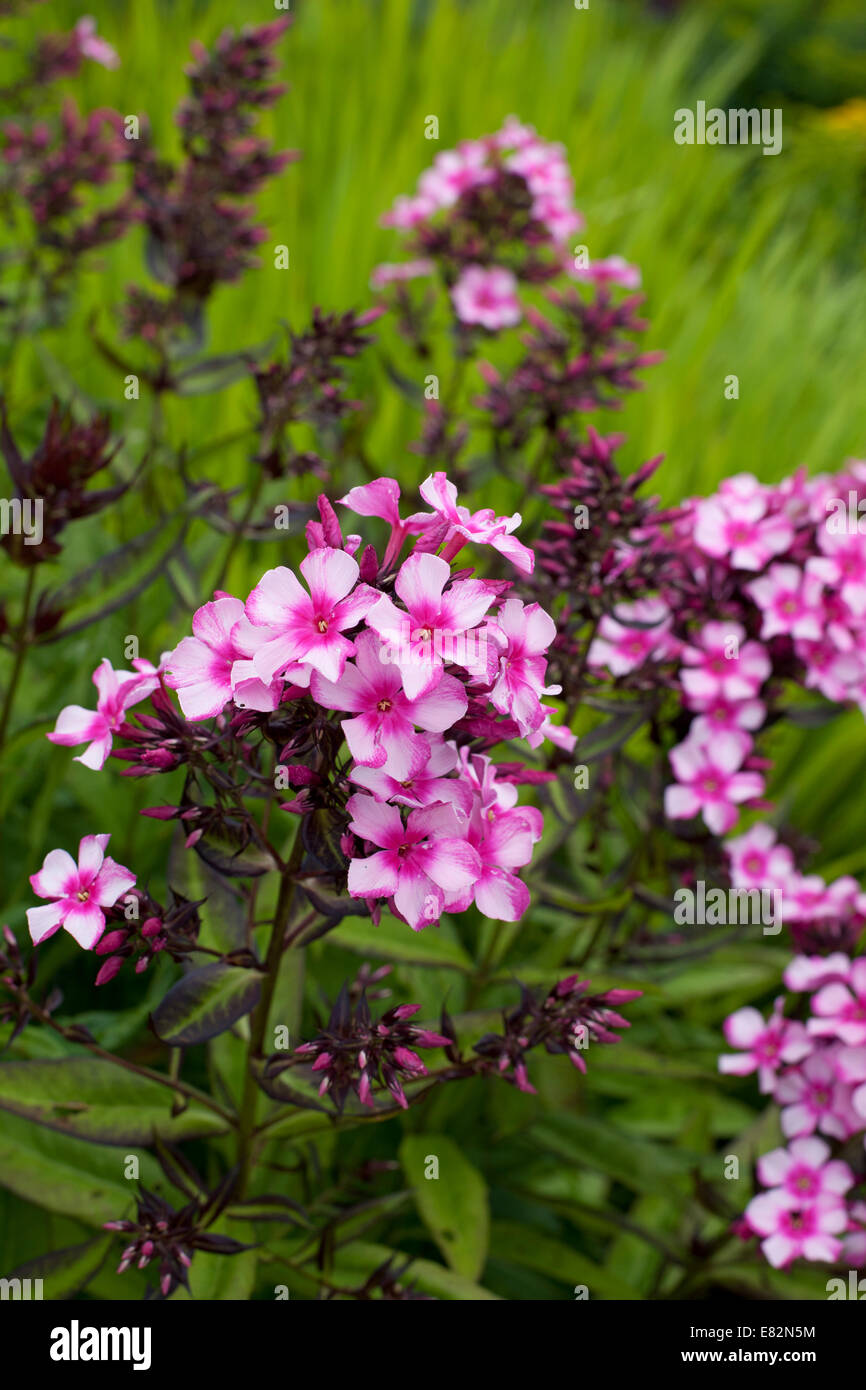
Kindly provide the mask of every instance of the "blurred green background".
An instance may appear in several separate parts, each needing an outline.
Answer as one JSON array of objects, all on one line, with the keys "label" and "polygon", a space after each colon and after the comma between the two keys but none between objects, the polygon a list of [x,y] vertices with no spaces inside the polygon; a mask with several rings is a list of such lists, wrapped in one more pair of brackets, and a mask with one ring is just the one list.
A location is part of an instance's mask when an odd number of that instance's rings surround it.
[{"label": "blurred green background", "polygon": [[[268,229],[263,269],[216,293],[208,312],[209,350],[233,352],[307,323],[314,303],[336,311],[370,304],[369,274],[377,262],[400,258],[399,238],[378,221],[397,193],[408,192],[437,151],[494,130],[510,112],[566,146],[586,227],[578,237],[594,257],[620,253],[642,269],[649,347],[666,353],[622,411],[594,424],[627,432],[626,465],[665,453],[657,484],[667,502],[714,490],[722,476],[746,470],[769,482],[795,470],[836,471],[846,457],[866,454],[866,265],[863,234],[866,193],[866,10],[857,2],[647,4],[592,0],[587,11],[553,0],[293,0],[294,26],[280,46],[291,91],[262,120],[262,132],[302,154],[256,200]],[[170,798],[169,783],[121,781],[113,764],[96,776],[43,739],[62,703],[91,704],[90,672],[104,654],[120,666],[124,634],[139,633],[143,655],[155,657],[189,629],[191,574],[219,545],[204,528],[192,534],[190,570],[181,567],[128,611],[32,657],[0,783],[3,918],[20,929],[32,898],[27,881],[48,849],[100,828],[114,831],[113,852],[146,877],[163,874],[165,838],[137,809]],[[135,233],[89,262],[66,326],[24,343],[11,369],[12,424],[22,445],[36,443],[50,393],[111,411],[128,461],[140,459],[151,425],[150,404],[124,401],[120,376],[95,353],[86,327],[94,312],[106,337],[117,339],[114,311],[129,284],[146,283],[140,235]],[[165,152],[178,148],[172,115],[185,90],[183,67],[193,37],[210,44],[226,25],[266,22],[279,14],[269,4],[203,0],[90,0],[86,6],[122,57],[116,73],[89,64],[69,88],[84,109],[103,105],[148,117]],[[860,812],[866,745],[862,715],[852,711],[825,728],[771,735],[777,814],[823,845],[816,864],[828,876],[866,870]],[[772,988],[784,953],[767,951],[739,970],[733,958],[711,971],[686,970],[667,997],[693,1031],[663,1017],[653,1029],[673,1051],[701,1046],[709,1069],[723,1012]],[[257,407],[250,384],[166,405],[172,439],[187,448],[193,474],[239,485],[250,476],[246,441],[209,456],[208,444],[253,424]],[[390,384],[374,349],[359,365],[356,394],[366,402],[367,454],[411,490],[424,467],[406,448],[418,435],[418,414]],[[674,111],[702,100],[710,105],[782,107],[784,151],[773,159],[756,147],[680,147],[673,141]],[[612,1082],[601,1059],[601,1090],[626,1102],[636,1134],[687,1134],[697,1080],[660,1069],[654,1081]],[[70,29],[82,10],[73,0],[55,0],[14,25],[18,36]],[[561,1172],[538,1177],[534,1190],[561,1204],[602,1200],[591,1174],[573,1182]],[[664,1171],[643,1182],[637,1215],[654,1230],[669,1220]],[[245,595],[276,551],[267,546],[239,551],[229,587]],[[734,1133],[750,1114],[733,1100],[707,1120],[710,1136]],[[621,1235],[611,1268],[614,1279],[648,1257],[644,1246]],[[64,938],[44,961],[43,983],[72,963],[77,948]],[[510,1094],[498,1103],[506,1130],[519,1131],[522,1101]],[[93,1007],[87,970],[69,988],[69,999],[80,1008]],[[275,276],[268,251],[280,242],[290,247],[290,270]],[[20,593],[21,575],[3,566],[0,591],[7,600]],[[70,532],[65,567],[94,558]],[[505,478],[495,499],[510,511],[519,499]],[[425,117],[438,116],[440,141],[424,140]],[[387,353],[400,352],[386,323],[376,326]],[[724,399],[725,377],[739,377],[739,400]],[[444,338],[433,371],[450,368]],[[545,1297],[540,1279],[524,1297]]]}]

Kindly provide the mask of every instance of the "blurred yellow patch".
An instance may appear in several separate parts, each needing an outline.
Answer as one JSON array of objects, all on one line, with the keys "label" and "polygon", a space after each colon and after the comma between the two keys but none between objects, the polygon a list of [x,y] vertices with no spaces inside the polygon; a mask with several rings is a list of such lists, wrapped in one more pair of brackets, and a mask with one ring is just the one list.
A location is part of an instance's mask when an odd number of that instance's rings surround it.
[{"label": "blurred yellow patch", "polygon": [[846,102],[823,113],[819,121],[825,129],[844,135],[852,134],[866,136],[866,98],[852,98]]}]

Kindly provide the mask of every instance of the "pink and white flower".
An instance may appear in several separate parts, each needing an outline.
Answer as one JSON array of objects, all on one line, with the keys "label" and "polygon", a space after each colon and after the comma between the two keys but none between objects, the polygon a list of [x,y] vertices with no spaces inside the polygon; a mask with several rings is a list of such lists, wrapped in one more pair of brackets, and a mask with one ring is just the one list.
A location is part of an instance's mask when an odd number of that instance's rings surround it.
[{"label": "pink and white flower", "polygon": [[324,546],[310,552],[300,564],[300,571],[310,587],[307,593],[291,569],[281,566],[267,571],[247,600],[246,613],[252,623],[270,627],[278,634],[258,649],[253,658],[254,670],[266,684],[287,667],[300,662],[308,664],[328,680],[338,681],[355,646],[341,633],[358,625],[380,598],[378,591],[365,584],[358,585],[359,564],[343,551]]},{"label": "pink and white flower", "polygon": [[761,639],[767,640],[778,635],[787,635],[808,640],[820,641],[824,630],[822,586],[817,577],[806,572],[796,564],[772,564],[766,573],[744,587],[762,612]]},{"label": "pink and white flower", "polygon": [[135,883],[135,875],[104,854],[111,834],[84,836],[80,841],[78,863],[63,849],[52,850],[46,855],[41,870],[30,877],[31,886],[38,897],[53,900],[45,906],[27,909],[28,926],[34,944],[40,944],[62,927],[85,949],[93,949],[105,930],[105,909],[113,906]]},{"label": "pink and white flower", "polygon": [[523,807],[497,813],[491,809],[483,813],[479,804],[472,813],[467,831],[467,842],[477,851],[481,864],[481,872],[475,884],[455,899],[446,901],[450,909],[462,911],[474,900],[480,912],[492,920],[517,921],[525,914],[530,902],[530,891],[514,871],[530,863],[534,845],[541,836],[543,820],[537,808]]},{"label": "pink and white flower", "polygon": [[354,716],[341,722],[350,752],[357,763],[373,769],[381,769],[387,764],[391,776],[400,782],[421,770],[430,758],[429,745],[422,735],[415,732],[415,726],[429,732],[442,733],[459,720],[466,711],[468,702],[464,688],[455,677],[443,674],[436,686],[412,701],[404,693],[399,667],[381,662],[383,646],[375,632],[367,631],[356,639],[354,664],[347,662],[339,682],[331,682],[314,670],[310,687],[313,698],[327,708],[346,711]]},{"label": "pink and white flower", "polygon": [[711,741],[704,742],[691,737],[671,750],[669,756],[677,781],[665,789],[665,813],[671,819],[691,818],[700,812],[708,828],[716,835],[727,833],[737,821],[739,804],[760,797],[764,787],[763,777],[757,772],[739,770],[751,750],[752,740],[744,733],[729,732],[720,734]]},{"label": "pink and white flower", "polygon": [[573,266],[570,273],[578,280],[599,285],[615,284],[628,289],[639,289],[641,282],[641,273],[638,267],[630,264],[621,256],[615,255],[593,262],[585,266]]},{"label": "pink and white flower", "polygon": [[517,293],[517,281],[512,272],[502,267],[487,268],[475,264],[465,267],[450,292],[455,311],[461,322],[470,325],[478,325],[492,331],[515,325],[521,320],[522,312]]},{"label": "pink and white flower", "polygon": [[159,685],[159,670],[143,659],[134,660],[135,671],[115,671],[108,659],[104,658],[91,676],[98,692],[97,708],[94,712],[77,705],[66,706],[59,713],[55,727],[47,736],[52,743],[63,746],[74,746],[87,741],[89,748],[73,759],[94,770],[102,769],[112,748],[113,736],[125,722],[127,710],[148,697]]},{"label": "pink and white flower", "polygon": [[747,1006],[736,1011],[725,1020],[724,1029],[725,1037],[731,1046],[741,1050],[741,1054],[724,1054],[718,1058],[719,1072],[743,1076],[758,1072],[760,1090],[764,1093],[772,1092],[779,1067],[799,1062],[812,1051],[813,1045],[804,1026],[798,1022],[786,1019],[782,1013],[783,1001],[780,996],[770,1017],[766,1022],[756,1008]]},{"label": "pink and white flower", "polygon": [[84,56],[108,69],[117,69],[120,65],[120,59],[115,49],[105,40],[98,37],[96,21],[89,15],[78,20],[74,27],[74,32],[80,53]]},{"label": "pink and white flower", "polygon": [[419,489],[421,495],[439,517],[448,524],[442,556],[451,561],[467,540],[477,544],[488,544],[508,559],[522,573],[528,575],[534,571],[534,553],[512,534],[521,523],[521,516],[518,512],[509,517],[499,517],[490,509],[481,509],[474,513],[457,502],[457,489],[444,472],[436,472],[428,477]]},{"label": "pink and white flower", "polygon": [[770,674],[771,664],[766,652],[758,642],[745,641],[746,631],[739,622],[706,622],[697,639],[697,645],[684,645],[681,651],[682,668],[679,677],[690,709],[701,710],[719,697],[729,700],[744,701],[753,699]]},{"label": "pink and white flower", "polygon": [[752,1229],[762,1237],[761,1249],[770,1264],[777,1268],[784,1268],[799,1256],[812,1261],[836,1261],[843,1246],[837,1236],[847,1229],[848,1219],[844,1204],[835,1196],[822,1196],[804,1205],[782,1188],[758,1194],[747,1206],[745,1216]]},{"label": "pink and white flower", "polygon": [[406,776],[398,779],[389,758],[382,767],[356,766],[349,775],[352,782],[372,794],[379,801],[390,801],[416,809],[438,802],[450,802],[464,815],[468,817],[472,804],[472,792],[466,781],[450,775],[456,770],[458,760],[454,746],[429,735],[420,735],[429,749],[426,759]]},{"label": "pink and white flower", "polygon": [[[838,1080],[832,1055],[826,1049],[809,1056],[797,1066],[780,1077],[775,1087],[774,1098],[781,1107],[781,1125],[783,1133],[787,1138],[813,1134],[816,1129],[832,1138],[845,1139],[857,1130],[860,1122],[853,1108],[851,1088]],[[797,1057],[784,1060],[798,1061]]]},{"label": "pink and white flower", "polygon": [[544,722],[545,716],[540,700],[542,695],[558,693],[559,687],[544,688],[547,661],[546,653],[555,639],[556,629],[553,619],[536,603],[525,605],[520,599],[507,599],[491,625],[493,631],[505,643],[499,655],[498,673],[488,697],[494,708],[514,719],[522,734],[533,732]]},{"label": "pink and white flower", "polygon": [[359,837],[381,848],[365,858],[352,858],[349,863],[348,888],[353,897],[373,899],[390,898],[395,909],[416,932],[438,921],[446,903],[446,894],[456,895],[477,882],[482,870],[480,857],[462,834],[457,814],[451,805],[437,804],[409,812],[405,825],[398,807],[376,801],[373,797],[359,793],[348,799],[347,808],[351,816],[350,828]]},{"label": "pink and white flower", "polygon": [[695,505],[694,541],[707,555],[726,560],[733,568],[760,571],[774,556],[790,547],[794,533],[789,519],[783,513],[768,511],[767,491],[750,475],[738,475],[727,480],[714,497],[699,500]]},{"label": "pink and white flower", "polygon": [[449,562],[436,555],[415,552],[403,563],[395,581],[395,591],[408,610],[402,612],[388,595],[384,595],[367,611],[366,620],[388,646],[388,658],[399,670],[405,694],[413,700],[433,689],[441,680],[444,669],[443,654],[456,661],[455,646],[459,653],[459,640],[467,633],[475,628],[494,601],[495,592],[481,580],[458,580],[445,590],[451,575]]},{"label": "pink and white flower", "polygon": [[660,661],[676,655],[679,646],[670,634],[672,615],[666,603],[660,598],[639,599],[631,604],[619,604],[616,617],[604,614],[599,624],[598,632],[589,649],[588,662],[591,667],[605,666],[615,676],[624,675],[639,668],[648,660]]},{"label": "pink and white flower", "polygon": [[736,888],[783,888],[794,873],[793,855],[788,847],[778,843],[776,831],[767,823],[762,822],[753,826],[741,835],[725,842],[724,848],[728,861],[732,885]]},{"label": "pink and white flower", "polygon": [[837,981],[826,984],[813,997],[811,1003],[813,1016],[807,1024],[810,1033],[816,1036],[836,1037],[848,1046],[863,1046],[866,1042],[866,957],[859,957],[852,962],[846,982]]},{"label": "pink and white flower", "polygon": [[274,710],[279,702],[280,685],[261,681],[248,663],[251,652],[264,635],[256,632],[245,616],[244,604],[238,599],[224,595],[196,610],[192,624],[193,636],[184,638],[166,660],[166,685],[176,690],[184,715],[194,721],[215,717],[236,694],[236,682],[241,684],[237,703],[247,703],[254,709]]},{"label": "pink and white flower", "polygon": [[766,1188],[779,1188],[802,1205],[808,1205],[820,1197],[834,1197],[838,1200],[855,1184],[855,1178],[849,1166],[842,1161],[830,1159],[831,1148],[822,1140],[815,1137],[805,1137],[792,1140],[787,1148],[778,1148],[758,1158],[757,1173],[760,1181]]}]

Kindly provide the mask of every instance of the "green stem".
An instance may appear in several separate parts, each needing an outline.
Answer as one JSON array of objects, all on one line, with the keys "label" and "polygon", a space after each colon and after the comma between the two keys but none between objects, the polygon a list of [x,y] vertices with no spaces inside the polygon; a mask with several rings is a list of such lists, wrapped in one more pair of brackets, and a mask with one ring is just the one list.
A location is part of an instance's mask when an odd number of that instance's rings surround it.
[{"label": "green stem", "polygon": [[15,696],[26,654],[31,605],[36,575],[35,564],[29,572],[24,597],[21,621],[16,636],[14,661],[0,715],[0,749],[4,745]]},{"label": "green stem", "polygon": [[276,987],[280,964],[285,944],[285,933],[294,900],[296,875],[301,863],[303,852],[302,836],[299,827],[288,864],[282,876],[265,965],[265,974],[260,999],[251,1017],[250,1036],[244,1085],[238,1116],[238,1133],[236,1194],[243,1197],[248,1181],[252,1162],[256,1124],[256,1111],[259,1089],[254,1070],[254,1061],[262,1056],[269,1015]]}]

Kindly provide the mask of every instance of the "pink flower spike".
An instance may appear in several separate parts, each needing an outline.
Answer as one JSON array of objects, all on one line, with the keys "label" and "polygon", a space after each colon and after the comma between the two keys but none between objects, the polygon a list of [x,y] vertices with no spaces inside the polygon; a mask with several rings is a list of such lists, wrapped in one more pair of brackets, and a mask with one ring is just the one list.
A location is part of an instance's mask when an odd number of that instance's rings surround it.
[{"label": "pink flower spike", "polygon": [[104,908],[110,907],[135,884],[135,875],[104,854],[111,834],[85,836],[80,842],[78,863],[63,849],[52,850],[46,856],[41,870],[29,878],[36,896],[52,900],[47,906],[27,909],[28,924],[34,945],[53,935],[62,925],[84,949],[93,949],[105,930]]}]

